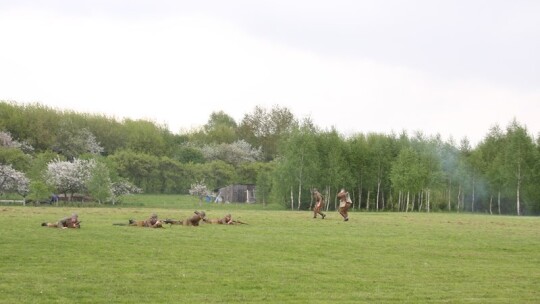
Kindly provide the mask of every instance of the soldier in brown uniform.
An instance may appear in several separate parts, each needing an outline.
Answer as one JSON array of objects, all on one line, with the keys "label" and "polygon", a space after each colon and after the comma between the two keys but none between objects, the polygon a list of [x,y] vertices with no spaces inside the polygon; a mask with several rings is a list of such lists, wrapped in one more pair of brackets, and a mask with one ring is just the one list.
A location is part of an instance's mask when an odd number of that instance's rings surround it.
[{"label": "soldier in brown uniform", "polygon": [[[158,217],[156,213],[154,213],[146,220],[138,220],[130,219],[128,225],[131,226],[145,227],[154,228],[163,228],[162,223],[162,221],[158,220]],[[117,223],[116,224],[112,224],[115,225],[122,226],[125,224]]]},{"label": "soldier in brown uniform", "polygon": [[340,192],[336,195],[340,201],[340,203],[338,211],[345,221],[348,221],[349,219],[348,215],[348,211],[350,207],[352,204],[352,202],[350,198],[349,193],[345,191],[346,190],[342,188]]},{"label": "soldier in brown uniform", "polygon": [[317,214],[319,214],[323,217],[321,218],[324,219],[326,215],[321,211],[324,207],[323,196],[319,193],[317,189],[315,188],[313,191],[313,197],[315,200],[315,206],[313,210],[314,211],[314,215],[313,218],[317,218]]},{"label": "soldier in brown uniform", "polygon": [[199,222],[202,220],[206,219],[206,216],[204,211],[195,211],[193,216],[189,218],[187,218],[183,220],[178,220],[168,219],[164,220],[165,225],[166,224],[176,225],[193,226],[199,226]]},{"label": "soldier in brown uniform", "polygon": [[156,228],[159,226],[160,229],[161,227],[161,221],[158,220],[158,217],[156,213],[152,213],[154,214],[151,214],[150,218],[149,218],[144,222],[144,226],[147,227]]},{"label": "soldier in brown uniform", "polygon": [[141,220],[129,219],[127,224],[123,223],[113,223],[113,225],[118,226],[134,226],[138,227],[159,228],[163,228],[163,221],[159,220],[157,214],[153,212],[149,218],[145,220]]},{"label": "soldier in brown uniform", "polygon": [[44,226],[49,227],[66,229],[67,228],[80,228],[80,221],[78,220],[78,216],[75,212],[69,217],[62,218],[62,219],[55,223],[49,223],[45,222],[40,225]]},{"label": "soldier in brown uniform", "polygon": [[231,214],[228,214],[224,216],[226,217],[220,218],[215,218],[211,219],[203,218],[203,221],[208,224],[224,224],[228,225],[241,224],[247,224],[247,223],[237,220],[233,220]]},{"label": "soldier in brown uniform", "polygon": [[231,214],[228,214],[224,216],[226,217],[220,218],[208,219],[204,218],[203,220],[205,223],[212,224],[231,224],[235,223],[233,222]]}]

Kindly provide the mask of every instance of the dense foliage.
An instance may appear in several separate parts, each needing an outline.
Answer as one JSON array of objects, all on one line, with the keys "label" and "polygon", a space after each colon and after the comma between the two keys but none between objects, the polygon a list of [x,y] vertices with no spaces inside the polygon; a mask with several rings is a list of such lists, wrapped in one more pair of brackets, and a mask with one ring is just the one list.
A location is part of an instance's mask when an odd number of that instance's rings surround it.
[{"label": "dense foliage", "polygon": [[[496,126],[489,130],[484,139],[473,148],[465,138],[457,144],[453,140],[443,141],[438,135],[430,136],[418,133],[411,136],[405,132],[397,134],[358,133],[346,138],[335,130],[320,130],[308,119],[300,122],[287,108],[275,107],[269,110],[257,106],[238,123],[223,111],[211,114],[207,123],[200,128],[173,135],[165,126],[144,120],[118,120],[100,115],[91,115],[53,109],[38,104],[24,105],[0,101],[0,164],[29,178],[30,197],[42,196],[53,191],[88,194],[100,201],[110,201],[114,194],[114,184],[150,193],[188,193],[199,180],[210,190],[236,183],[257,184],[259,201],[280,203],[294,209],[308,209],[312,203],[311,190],[317,187],[327,200],[326,208],[333,209],[337,206],[336,193],[342,187],[348,188],[356,209],[375,210],[476,212],[496,214],[540,214],[540,143],[517,121],[511,121],[505,129]],[[58,184],[52,172],[60,171],[65,175],[81,164],[88,164],[84,174],[79,172],[77,177],[85,176],[83,181],[70,178],[72,184]],[[15,192],[12,183],[9,189],[4,187],[1,192]]]}]

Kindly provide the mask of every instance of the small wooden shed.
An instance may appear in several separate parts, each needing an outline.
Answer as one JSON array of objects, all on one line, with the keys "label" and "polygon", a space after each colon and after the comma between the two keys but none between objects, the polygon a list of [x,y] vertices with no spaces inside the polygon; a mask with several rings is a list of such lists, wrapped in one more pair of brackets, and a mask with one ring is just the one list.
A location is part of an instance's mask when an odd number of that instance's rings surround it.
[{"label": "small wooden shed", "polygon": [[256,203],[256,186],[252,184],[236,184],[234,185],[230,185],[219,189],[217,198],[218,202],[221,198],[221,202],[249,203]]}]

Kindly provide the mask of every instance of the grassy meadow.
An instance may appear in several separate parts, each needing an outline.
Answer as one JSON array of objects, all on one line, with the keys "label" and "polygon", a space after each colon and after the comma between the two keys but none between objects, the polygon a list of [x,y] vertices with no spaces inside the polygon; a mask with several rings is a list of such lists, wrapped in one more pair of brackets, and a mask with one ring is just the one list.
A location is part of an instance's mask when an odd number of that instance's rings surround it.
[{"label": "grassy meadow", "polygon": [[[161,303],[260,303],[538,303],[540,296],[540,218],[436,213],[398,213],[352,212],[350,222],[343,222],[336,212],[330,212],[325,220],[312,218],[312,213],[305,211],[285,211],[273,206],[232,204],[228,205],[202,204],[190,197],[143,195],[129,198],[120,206],[92,207],[70,206],[0,206],[0,220],[3,224],[0,235],[0,303],[134,303],[138,302]],[[191,216],[194,210],[205,210],[209,218],[222,217],[226,212],[249,224],[231,226],[203,224],[199,227],[167,226],[162,229],[154,229],[111,225],[115,223],[127,223],[128,218],[145,219],[154,211],[162,218],[180,219]],[[55,221],[76,211],[82,223],[81,230],[40,227],[42,221]]]}]

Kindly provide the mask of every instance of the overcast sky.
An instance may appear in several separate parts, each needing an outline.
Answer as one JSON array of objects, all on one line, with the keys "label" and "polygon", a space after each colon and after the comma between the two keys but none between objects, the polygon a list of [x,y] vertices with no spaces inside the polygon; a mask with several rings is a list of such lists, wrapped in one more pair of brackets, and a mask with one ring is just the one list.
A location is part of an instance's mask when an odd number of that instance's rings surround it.
[{"label": "overcast sky", "polygon": [[334,127],[344,135],[373,132],[390,133],[422,131],[426,135],[440,134],[447,140],[451,135],[457,142],[465,136],[476,145],[496,123],[504,129],[514,118],[536,136],[540,131],[540,1],[458,0],[453,1],[419,0],[400,1],[310,0],[288,1],[222,0],[178,1],[174,0],[103,0],[89,1],[67,0],[36,1],[24,0],[0,0],[0,99],[24,103],[36,102],[63,110],[102,114],[117,118],[148,119],[167,126],[174,133],[205,124],[212,112],[223,110],[239,122],[258,105],[270,109],[275,105],[288,108],[300,119],[310,117],[321,129]]}]

